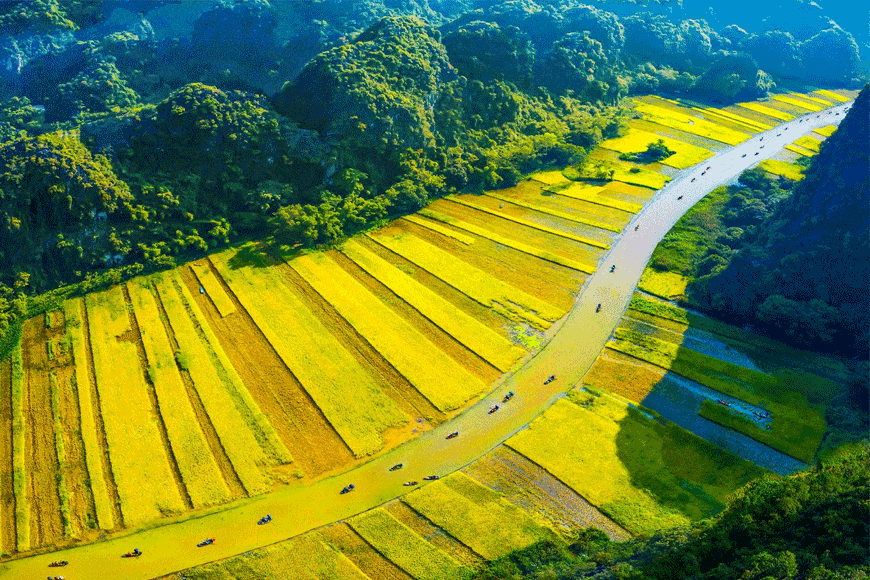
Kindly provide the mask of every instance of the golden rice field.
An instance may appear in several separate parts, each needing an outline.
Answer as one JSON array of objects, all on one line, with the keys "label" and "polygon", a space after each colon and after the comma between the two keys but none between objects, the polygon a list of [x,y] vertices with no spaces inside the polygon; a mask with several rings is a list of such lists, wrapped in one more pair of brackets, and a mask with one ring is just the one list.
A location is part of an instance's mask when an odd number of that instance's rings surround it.
[{"label": "golden rice field", "polygon": [[[635,213],[670,179],[661,165],[615,160],[616,152],[638,152],[659,135],[677,154],[663,161],[674,169],[690,166],[766,127],[762,119],[789,113],[766,106],[739,107],[746,115],[645,97],[636,102],[637,123],[623,137],[605,142],[584,167],[540,172],[515,187],[478,195],[454,195],[325,252],[296,255],[247,243],[169,271],[137,278],[115,288],[66,301],[58,311],[26,321],[20,342],[0,367],[0,452],[0,555],[80,542],[268,492],[278,485],[301,485],[346,470],[441,423],[489,392],[496,381],[542,345],[545,333],[569,311],[582,284]],[[695,520],[719,509],[726,494],[757,473],[752,466],[724,461],[708,444],[634,410],[621,399],[578,392],[561,401],[503,446],[460,472],[420,488],[380,509],[276,546],[185,572],[187,578],[251,578],[269,575],[310,579],[389,579],[463,578],[483,561],[588,524],[600,527],[616,540]],[[686,350],[676,343],[687,321],[632,310],[637,324],[654,321],[674,334],[644,335],[642,353],[623,327],[592,372],[593,384],[635,400],[665,372],[678,372],[732,394],[764,402],[779,415],[772,432],[749,434],[778,449],[789,436],[798,443],[787,451],[803,458],[819,436],[819,423],[789,420],[788,409],[799,403],[773,391],[796,377],[824,390],[809,370],[749,369],[696,352],[683,367]],[[646,276],[640,286],[660,295],[677,296],[686,288],[684,279]],[[823,92],[777,98],[778,106],[811,109],[838,99]],[[755,346],[776,360],[768,345]]]},{"label": "golden rice field", "polygon": [[770,173],[777,175],[796,181],[804,179],[803,168],[795,163],[791,163],[773,159],[768,159],[763,161],[759,165],[759,167]]}]

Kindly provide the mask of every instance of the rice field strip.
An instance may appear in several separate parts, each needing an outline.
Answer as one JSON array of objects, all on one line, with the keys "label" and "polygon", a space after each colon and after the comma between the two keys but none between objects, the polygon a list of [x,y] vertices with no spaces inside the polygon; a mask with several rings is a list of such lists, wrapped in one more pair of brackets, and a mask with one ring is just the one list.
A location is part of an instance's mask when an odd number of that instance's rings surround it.
[{"label": "rice field strip", "polygon": [[822,127],[814,130],[814,132],[825,137],[830,137],[837,129],[837,127],[833,125],[827,125],[829,126]]},{"label": "rice field strip", "polygon": [[[500,194],[493,190],[484,194],[488,197],[540,213],[560,218],[572,222],[615,232],[622,232],[619,226],[608,224],[594,219],[577,216],[526,202]],[[555,233],[560,231],[526,220],[490,210],[481,206],[481,210],[496,216],[549,233]],[[591,246],[608,250],[609,244],[589,238],[574,235],[567,232],[557,234]],[[551,193],[580,200],[613,209],[613,206],[605,205],[594,201],[557,191],[551,191]],[[453,199],[449,197],[445,199]]]},{"label": "rice field strip", "polygon": [[263,430],[272,426],[264,426],[257,416],[259,409],[234,371],[198,308],[189,295],[185,296],[186,288],[173,276],[154,278],[156,288],[185,361],[183,365],[189,373],[195,389],[214,427],[222,446],[247,494],[254,495],[269,490],[272,480],[263,470],[289,458],[281,456],[276,434]]},{"label": "rice field strip", "polygon": [[802,147],[813,152],[814,154],[819,152],[822,140],[813,137],[809,135],[806,135],[801,137],[794,141],[795,145]]},{"label": "rice field strip", "polygon": [[530,515],[506,500],[498,493],[482,485],[460,471],[451,474],[438,482],[428,485],[405,496],[402,500],[441,528],[447,531],[461,542],[486,559],[494,559],[508,552],[525,547],[541,539],[555,539],[556,535],[554,531],[535,522]]},{"label": "rice field strip", "polygon": [[[90,324],[87,308],[83,298],[77,298],[67,302],[66,312],[69,322],[68,327],[73,326],[79,328],[80,332],[71,334],[74,342],[80,338],[80,343],[75,347],[76,365],[76,380],[82,379],[79,390],[80,398],[80,409],[83,425],[88,424],[93,426],[93,430],[88,432],[85,451],[92,491],[95,501],[95,510],[102,529],[113,529],[124,525],[123,514],[120,507],[120,500],[114,476],[104,422],[102,416],[94,362]],[[105,503],[97,504],[97,499],[103,500],[102,491],[105,491]],[[81,374],[78,370],[81,364]]]},{"label": "rice field strip", "polygon": [[822,111],[827,107],[825,107],[808,103],[787,95],[779,94],[771,95],[772,99],[798,107],[808,111],[815,112]]},{"label": "rice field strip", "polygon": [[[654,143],[658,140],[662,140],[669,149],[674,150],[675,154],[661,160],[660,163],[679,169],[685,169],[712,157],[714,153],[706,149],[663,135],[658,135],[631,127],[626,135],[603,141],[597,146],[622,153],[642,153],[648,145]],[[640,212],[640,207],[631,212],[634,213]]]},{"label": "rice field strip", "polygon": [[409,234],[403,234],[398,236],[380,235],[368,233],[368,237],[385,248],[394,252],[438,278],[483,306],[503,313],[511,319],[522,320],[540,330],[545,330],[562,316],[559,308],[530,295],[519,289],[494,277],[436,246]]},{"label": "rice field strip", "polygon": [[816,154],[815,152],[810,150],[803,147],[792,144],[784,146],[784,149],[800,154],[801,156],[810,157]]},{"label": "rice field strip", "polygon": [[236,309],[234,304],[226,294],[212,272],[207,265],[197,262],[191,262],[189,265],[196,278],[199,282],[204,293],[211,301],[222,318],[234,313]]},{"label": "rice field strip", "polygon": [[773,159],[766,159],[759,164],[759,167],[770,173],[788,178],[795,181],[798,181],[804,178],[803,169],[800,165],[795,164]]},{"label": "rice field strip", "polygon": [[401,499],[397,499],[382,506],[386,512],[437,548],[465,567],[475,569],[481,566],[486,560],[472,549],[463,543],[448,531],[438,526],[423,514]]},{"label": "rice field strip", "polygon": [[831,102],[827,100],[821,99],[817,97],[812,96],[812,94],[806,94],[791,92],[787,94],[794,98],[799,98],[804,99],[811,102],[815,104],[822,105],[822,110],[823,110],[831,106]]},{"label": "rice field strip", "polygon": [[820,89],[813,92],[816,94],[828,98],[835,103],[842,103],[850,101],[851,99],[832,91],[825,89]]},{"label": "rice field strip", "polygon": [[453,229],[445,227],[436,222],[421,218],[416,214],[412,214],[401,217],[401,219],[426,228],[455,240],[466,245],[471,245],[476,241],[473,237],[457,232]]},{"label": "rice field strip", "polygon": [[723,127],[703,118],[693,116],[687,113],[680,113],[674,110],[640,101],[635,101],[635,108],[648,121],[706,137],[713,140],[722,142],[733,146],[743,142],[748,139],[751,135]]},{"label": "rice field strip", "polygon": [[329,545],[344,555],[363,573],[372,579],[385,580],[414,580],[412,576],[400,568],[378,551],[345,521],[339,521],[317,531]]},{"label": "rice field strip", "polygon": [[571,180],[564,176],[561,170],[552,170],[548,171],[538,171],[528,176],[531,179],[547,185],[556,185],[562,183],[569,183]]},{"label": "rice field strip", "polygon": [[590,274],[595,271],[594,266],[578,262],[574,260],[553,254],[547,251],[536,248],[519,241],[507,238],[489,230],[474,225],[459,219],[451,217],[436,211],[423,208],[418,213],[430,219],[450,225],[520,252],[570,269]]},{"label": "rice field strip", "polygon": [[710,108],[692,107],[695,110],[699,111],[706,117],[713,117],[713,119],[707,119],[714,121],[718,118],[723,120],[728,121],[742,125],[749,131],[753,133],[762,132],[773,128],[773,126],[745,117],[736,114],[732,112],[721,109]]},{"label": "rice field strip", "polygon": [[147,371],[156,394],[159,408],[186,491],[194,508],[215,505],[230,500],[230,494],[206,441],[184,386],[150,286],[147,281],[127,283],[147,360]]},{"label": "rice field strip", "polygon": [[125,524],[133,526],[157,519],[166,513],[181,512],[185,507],[170,466],[159,428],[152,419],[152,407],[136,347],[123,339],[133,334],[121,287],[115,287],[107,291],[88,295],[86,301],[93,335],[92,346],[101,409],[112,462],[113,474],[116,482]]},{"label": "rice field strip", "polygon": [[376,550],[402,570],[417,580],[451,580],[461,574],[463,567],[451,557],[433,546],[382,508],[378,508],[349,520],[348,524],[367,542]]},{"label": "rice field strip", "polygon": [[73,536],[68,488],[66,478],[66,455],[63,437],[63,423],[61,415],[59,387],[55,370],[49,370],[50,408],[54,430],[55,453],[57,458],[58,470],[56,475],[57,491],[63,530],[63,537],[69,538]]},{"label": "rice field strip", "polygon": [[349,240],[339,249],[349,258],[433,323],[503,372],[507,371],[520,359],[525,356],[525,351],[463,311],[442,297],[389,263],[354,240]]},{"label": "rice field strip", "polygon": [[311,254],[289,260],[288,264],[350,324],[374,348],[424,396],[438,409],[445,412],[457,409],[470,399],[482,393],[487,385],[428,340],[400,316],[366,290],[364,286],[333,261],[322,254]]},{"label": "rice field strip", "polygon": [[16,549],[20,552],[30,550],[30,513],[28,493],[25,444],[27,427],[24,413],[25,399],[25,383],[22,348],[20,342],[13,348],[11,355],[11,416],[13,483],[13,492],[15,504]]},{"label": "rice field strip", "polygon": [[[406,423],[410,418],[383,392],[378,384],[323,324],[285,285],[277,273],[258,270],[256,280],[243,268],[232,270],[226,253],[212,256],[212,262],[282,360],[321,410],[329,423],[358,458],[375,453],[384,447],[383,430]],[[354,404],[350,405],[346,388],[347,383],[355,386]]]},{"label": "rice field strip", "polygon": [[[446,202],[450,202],[460,205],[512,222],[553,235],[602,249],[608,248],[608,244],[585,237],[576,235],[557,228],[553,228],[480,205],[469,201],[465,198],[451,195],[443,197]],[[510,203],[514,205],[556,217],[564,217],[551,210],[544,208],[534,207],[514,199],[487,191],[486,197]],[[608,208],[609,210],[618,209],[607,205],[584,199],[583,201],[589,201]],[[589,224],[581,221],[575,217],[572,222]],[[635,206],[629,203],[614,201],[614,203]],[[627,209],[621,209],[629,213]]]},{"label": "rice field strip", "polygon": [[793,115],[755,102],[748,102],[744,103],[737,103],[736,105],[781,121],[789,121],[795,118]]},{"label": "rice field strip", "polygon": [[[642,209],[643,204],[615,199],[605,195],[606,186],[590,185],[585,182],[576,182],[546,186],[544,190],[551,194],[555,194],[565,197],[604,207],[611,211],[615,210],[631,214],[638,213]],[[499,198],[494,192],[486,192],[487,196]],[[634,184],[640,187],[646,187],[650,189],[655,189],[643,184]],[[620,181],[614,179],[611,183]]]}]

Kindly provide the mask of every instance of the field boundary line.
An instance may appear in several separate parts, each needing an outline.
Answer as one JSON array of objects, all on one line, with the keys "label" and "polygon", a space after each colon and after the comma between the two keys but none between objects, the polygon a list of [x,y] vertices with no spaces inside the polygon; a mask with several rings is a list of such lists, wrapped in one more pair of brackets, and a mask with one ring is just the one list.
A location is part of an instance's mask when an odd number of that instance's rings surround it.
[{"label": "field boundary line", "polygon": [[421,215],[434,220],[439,221],[469,232],[527,255],[574,270],[589,274],[594,273],[594,267],[580,263],[570,259],[555,255],[545,250],[540,250],[522,242],[516,241],[462,220],[425,208],[418,211]]},{"label": "field boundary line", "polygon": [[[609,249],[608,244],[566,232],[519,218],[461,199],[454,195],[448,195],[441,199],[455,203],[522,225],[574,241],[603,249]],[[499,200],[543,214],[594,227],[610,230],[614,227],[595,220],[574,217],[555,210],[551,210],[492,192],[485,192],[484,196]],[[632,213],[624,209],[614,207],[589,200],[580,200],[614,210]],[[543,190],[556,194],[560,193],[546,188]],[[578,198],[562,195],[573,199]]]},{"label": "field boundary line", "polygon": [[601,514],[609,520],[612,524],[620,530],[625,533],[626,537],[631,538],[635,537],[634,533],[629,532],[626,528],[616,521],[612,516],[608,514],[573,487],[564,481],[545,467],[517,449],[510,444],[508,439],[502,444],[513,452],[527,460],[541,469],[567,488],[576,494],[588,504],[596,509]]},{"label": "field boundary line", "polygon": [[[217,433],[210,417],[206,411],[188,371],[180,367],[177,361],[175,363],[187,393],[188,397],[204,436],[232,497],[246,496],[248,493],[225,449]],[[180,347],[175,335],[175,331],[171,326],[163,303],[163,299],[153,282],[151,285],[161,321],[173,352],[178,351]]]},{"label": "field boundary line", "polygon": [[152,379],[147,371],[152,362],[148,360],[142,341],[141,330],[132,303],[129,291],[128,284],[121,285],[125,309],[134,337],[135,347],[139,357],[140,369],[152,409],[156,417],[156,424],[167,456],[170,469],[181,499],[188,510],[193,509],[193,503],[186,485],[183,479],[173,446],[169,436],[165,421]]},{"label": "field boundary line", "polygon": [[51,369],[48,376],[49,382],[50,403],[54,433],[55,452],[58,466],[57,481],[57,490],[62,521],[64,537],[73,537],[68,490],[66,479],[66,455],[63,437],[63,425],[60,413],[60,394],[57,379],[56,370]]},{"label": "field boundary line", "polygon": [[212,352],[220,367],[215,369],[219,376],[224,375],[235,391],[240,402],[247,408],[253,422],[251,426],[259,432],[267,446],[271,449],[271,453],[264,449],[276,464],[289,464],[294,462],[292,456],[251,394],[238,374],[213,331],[185,285],[177,273],[173,273],[167,281],[174,286],[199,335],[208,345],[208,349]]},{"label": "field boundary line", "polygon": [[111,472],[107,472],[104,462],[105,453],[99,438],[100,430],[94,416],[95,405],[92,400],[92,386],[89,365],[88,347],[86,343],[85,330],[86,323],[82,316],[84,305],[83,299],[78,298],[65,303],[65,313],[67,320],[67,331],[72,343],[75,369],[74,380],[79,409],[80,427],[82,435],[86,469],[91,483],[89,487],[93,499],[96,524],[99,529],[109,530],[114,528],[116,523],[121,524],[121,520],[116,520],[112,505],[116,505],[106,481],[111,476]]},{"label": "field boundary line", "polygon": [[29,550],[30,544],[29,504],[27,494],[27,476],[25,462],[25,449],[24,384],[23,354],[20,341],[12,350],[11,369],[12,452],[13,474],[13,492],[15,499],[15,514],[16,550],[20,552]]}]

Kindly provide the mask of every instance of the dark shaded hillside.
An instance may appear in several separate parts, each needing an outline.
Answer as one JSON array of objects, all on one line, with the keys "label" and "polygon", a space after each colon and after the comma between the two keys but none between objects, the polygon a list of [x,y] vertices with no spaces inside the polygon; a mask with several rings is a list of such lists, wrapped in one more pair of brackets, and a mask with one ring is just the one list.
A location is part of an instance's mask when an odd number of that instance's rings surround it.
[{"label": "dark shaded hillside", "polygon": [[695,301],[708,304],[723,315],[767,327],[773,335],[813,348],[826,348],[867,357],[870,272],[870,249],[868,243],[870,216],[870,137],[867,130],[870,113],[870,85],[862,91],[838,130],[822,144],[819,155],[813,159],[805,179],[795,187],[794,194],[779,205],[776,212],[757,227],[757,238],[733,257],[727,267],[689,288],[690,295]]}]

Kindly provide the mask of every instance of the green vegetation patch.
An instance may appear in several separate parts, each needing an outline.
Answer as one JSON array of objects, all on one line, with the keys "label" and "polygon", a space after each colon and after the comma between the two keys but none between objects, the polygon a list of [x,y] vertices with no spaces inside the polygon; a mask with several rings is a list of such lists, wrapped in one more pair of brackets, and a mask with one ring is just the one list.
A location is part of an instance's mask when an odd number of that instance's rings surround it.
[{"label": "green vegetation patch", "polygon": [[826,427],[822,406],[809,401],[805,391],[795,389],[798,380],[809,378],[806,373],[784,371],[775,375],[761,372],[718,359],[620,326],[614,333],[614,339],[608,343],[608,347],[678,374],[714,389],[770,411],[774,418],[769,440],[764,441],[772,447],[805,462],[810,462],[819,446]]},{"label": "green vegetation patch", "polygon": [[614,180],[657,189],[662,188],[671,178],[663,174],[641,168],[632,163],[620,161],[597,159],[589,157],[578,169],[580,179],[601,180]]}]

